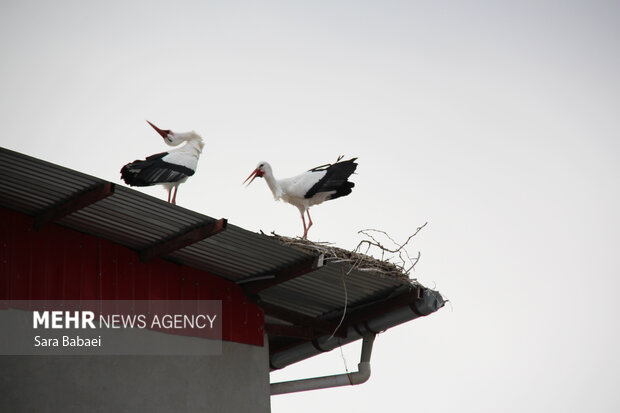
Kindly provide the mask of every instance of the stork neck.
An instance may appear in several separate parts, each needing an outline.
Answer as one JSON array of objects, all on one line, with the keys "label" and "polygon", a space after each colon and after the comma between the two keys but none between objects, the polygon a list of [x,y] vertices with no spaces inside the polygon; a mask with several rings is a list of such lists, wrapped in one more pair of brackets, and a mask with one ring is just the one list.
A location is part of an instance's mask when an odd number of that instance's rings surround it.
[{"label": "stork neck", "polygon": [[278,200],[280,199],[282,192],[280,184],[278,180],[276,179],[271,171],[267,171],[263,177],[264,178],[272,193],[275,199]]},{"label": "stork neck", "polygon": [[199,135],[190,132],[187,137],[187,141],[186,141],[185,145],[178,149],[178,151],[189,152],[196,156],[200,155],[203,149],[204,145],[203,139]]}]

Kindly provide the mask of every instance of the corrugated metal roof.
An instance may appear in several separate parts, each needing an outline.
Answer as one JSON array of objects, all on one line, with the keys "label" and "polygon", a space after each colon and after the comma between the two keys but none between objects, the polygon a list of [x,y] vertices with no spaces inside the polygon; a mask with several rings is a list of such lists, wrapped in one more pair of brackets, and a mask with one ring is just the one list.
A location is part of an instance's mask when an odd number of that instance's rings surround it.
[{"label": "corrugated metal roof", "polygon": [[[58,220],[57,224],[82,232],[101,237],[135,250],[142,250],[187,229],[216,219],[175,205],[123,186],[115,186],[114,194]],[[297,249],[283,245],[267,236],[245,230],[230,223],[225,231],[176,251],[166,256],[181,264],[207,271],[234,282],[285,267],[310,256]],[[317,317],[344,306],[343,276],[346,282],[348,305],[353,305],[385,294],[407,281],[381,277],[367,272],[353,271],[344,277],[349,270],[343,263],[328,264],[314,272],[291,280],[263,291],[260,296],[264,301],[282,306],[310,316]],[[0,205],[31,215],[35,215],[94,186],[104,184],[104,180],[2,148],[0,155],[0,179],[3,189],[0,195]]]},{"label": "corrugated metal roof", "polygon": [[60,200],[66,199],[78,193],[106,181],[50,163],[15,152],[0,148],[0,174],[2,189],[0,196],[0,201],[3,206],[23,212],[30,215],[34,215],[52,206]]},{"label": "corrugated metal roof", "polygon": [[[169,203],[123,186],[115,185],[113,194],[55,221],[59,225],[100,237],[138,251],[145,249],[198,226],[215,222],[216,219]],[[343,308],[346,287],[347,307],[353,307],[389,296],[397,288],[408,284],[407,280],[384,277],[364,271],[349,271],[345,263],[330,263],[314,271],[263,290],[259,294],[262,301],[314,318],[334,313]],[[281,243],[268,236],[248,231],[229,223],[225,231],[172,252],[164,257],[184,265],[206,271],[231,281],[237,282],[273,272],[313,257],[307,253]],[[0,205],[33,216],[37,215],[92,188],[105,184],[104,180],[0,147]]]}]

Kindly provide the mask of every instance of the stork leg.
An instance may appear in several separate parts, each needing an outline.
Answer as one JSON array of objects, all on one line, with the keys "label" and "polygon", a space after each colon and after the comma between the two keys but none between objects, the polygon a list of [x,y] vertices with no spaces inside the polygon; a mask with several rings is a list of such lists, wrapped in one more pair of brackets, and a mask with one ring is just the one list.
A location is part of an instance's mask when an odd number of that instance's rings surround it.
[{"label": "stork leg", "polygon": [[307,232],[308,230],[306,226],[305,218],[303,213],[302,211],[301,218],[302,216],[302,221],[304,230],[303,234],[302,239],[307,239]]},{"label": "stork leg", "polygon": [[304,232],[302,238],[303,239],[307,239],[307,235],[308,231],[312,225],[313,224],[309,213],[309,208],[306,212],[308,216],[309,222],[309,223],[306,227],[306,223],[303,210],[302,212],[301,210],[301,215],[304,228]]},{"label": "stork leg", "polygon": [[309,222],[307,229],[308,231],[310,228],[313,224],[312,220],[309,213],[309,208],[306,212],[308,216]]},{"label": "stork leg", "polygon": [[172,204],[176,204],[176,198],[178,187],[178,185],[174,187],[174,194],[172,198]]},{"label": "stork leg", "polygon": [[171,194],[172,188],[169,188],[168,191],[168,200],[167,200],[170,204],[171,200]]}]

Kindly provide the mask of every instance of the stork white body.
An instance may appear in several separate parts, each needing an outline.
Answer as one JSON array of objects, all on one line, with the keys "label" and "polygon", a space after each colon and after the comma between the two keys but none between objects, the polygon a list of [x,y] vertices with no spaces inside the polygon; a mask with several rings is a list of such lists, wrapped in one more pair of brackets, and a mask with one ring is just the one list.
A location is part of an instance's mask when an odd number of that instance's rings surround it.
[{"label": "stork white body", "polygon": [[196,132],[177,133],[159,128],[147,121],[164,139],[164,142],[170,146],[176,146],[186,142],[182,147],[150,156],[143,160],[137,160],[124,166],[121,170],[121,177],[129,186],[149,186],[160,184],[168,190],[168,202],[175,204],[178,186],[195,173],[204,144],[203,139]]},{"label": "stork white body", "polygon": [[[350,194],[354,184],[346,179],[356,170],[355,158],[349,160],[320,166],[307,171],[294,177],[282,179],[276,179],[269,163],[265,162],[260,162],[257,167],[246,180],[251,179],[248,185],[257,177],[263,177],[271,191],[275,200],[282,200],[298,208],[301,215],[304,230],[302,238],[306,239],[308,231],[313,223],[309,213],[309,208],[330,199],[333,199]],[[306,225],[305,214],[308,218],[308,225]]]}]

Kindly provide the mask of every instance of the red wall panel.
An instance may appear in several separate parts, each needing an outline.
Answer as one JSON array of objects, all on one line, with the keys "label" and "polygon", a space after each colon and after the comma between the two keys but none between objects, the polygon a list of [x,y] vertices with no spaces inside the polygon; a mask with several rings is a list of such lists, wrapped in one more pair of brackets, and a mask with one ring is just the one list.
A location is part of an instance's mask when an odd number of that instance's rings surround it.
[{"label": "red wall panel", "polygon": [[7,308],[7,300],[222,300],[222,336],[224,340],[263,346],[264,317],[262,310],[247,299],[238,285],[206,272],[159,259],[149,263],[142,263],[136,252],[112,242],[52,224],[37,231],[33,230],[33,219],[23,214],[0,207],[0,308]]}]

